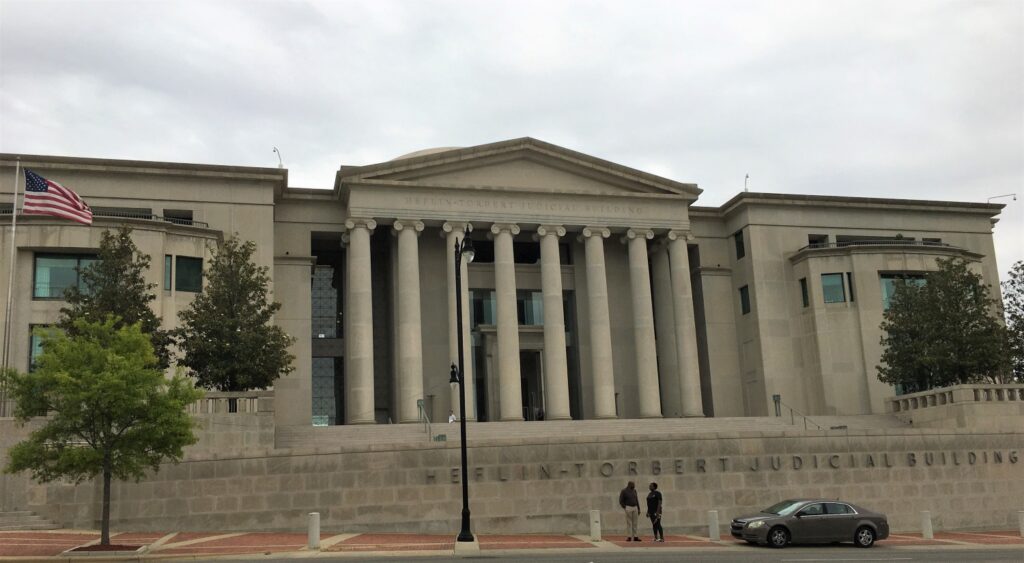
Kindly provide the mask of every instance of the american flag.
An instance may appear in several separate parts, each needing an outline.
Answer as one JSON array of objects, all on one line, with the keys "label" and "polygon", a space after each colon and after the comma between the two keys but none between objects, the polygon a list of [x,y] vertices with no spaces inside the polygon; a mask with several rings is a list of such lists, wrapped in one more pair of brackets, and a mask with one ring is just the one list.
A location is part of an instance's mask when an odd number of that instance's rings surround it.
[{"label": "american flag", "polygon": [[68,219],[91,226],[93,218],[92,212],[88,205],[73,191],[52,180],[48,180],[26,168],[25,173],[26,182],[23,211],[24,214],[49,215]]}]

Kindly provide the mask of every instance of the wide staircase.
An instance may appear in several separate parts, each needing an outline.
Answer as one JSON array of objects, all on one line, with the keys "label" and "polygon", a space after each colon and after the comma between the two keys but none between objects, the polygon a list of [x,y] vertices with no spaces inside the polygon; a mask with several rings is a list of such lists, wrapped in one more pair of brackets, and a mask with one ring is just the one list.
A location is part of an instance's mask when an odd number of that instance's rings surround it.
[{"label": "wide staircase", "polygon": [[[467,440],[470,444],[495,440],[559,437],[674,436],[678,435],[775,431],[802,431],[827,432],[852,432],[868,429],[907,428],[906,424],[892,415],[863,415],[859,416],[765,417],[744,417],[589,420],[583,421],[483,422],[468,422],[467,427]],[[281,448],[326,448],[344,446],[386,447],[393,444],[456,442],[460,440],[459,424],[437,423],[431,425],[429,437],[424,423],[412,424],[391,424],[308,427],[279,427],[276,431],[276,447]]]},{"label": "wide staircase", "polygon": [[0,531],[41,530],[48,530],[59,529],[59,526],[48,520],[29,511],[13,511],[11,512],[0,512]]}]

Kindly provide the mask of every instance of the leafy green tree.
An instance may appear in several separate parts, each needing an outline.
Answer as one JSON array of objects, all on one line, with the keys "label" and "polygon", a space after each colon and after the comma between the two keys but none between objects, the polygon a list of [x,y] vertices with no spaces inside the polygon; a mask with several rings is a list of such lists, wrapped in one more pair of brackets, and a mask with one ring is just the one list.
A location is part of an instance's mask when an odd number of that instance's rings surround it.
[{"label": "leafy green tree", "polygon": [[73,337],[58,330],[43,330],[43,351],[32,374],[9,374],[13,398],[17,401],[15,416],[23,423],[42,413],[49,413],[44,426],[10,449],[6,472],[30,471],[33,479],[43,483],[65,478],[76,484],[101,475],[103,488],[101,544],[109,544],[111,478],[140,480],[148,468],[157,471],[164,460],[180,461],[184,447],[195,443],[194,424],[185,407],[203,396],[186,377],[178,375],[168,380],[159,368],[150,341],[137,324],[123,326],[111,316],[102,321],[75,320]]},{"label": "leafy green tree", "polygon": [[976,273],[970,271],[965,260],[957,258],[945,259],[939,258],[937,270],[929,273],[923,285],[899,283],[881,322],[883,351],[878,369],[879,380],[894,385],[901,385],[905,391],[911,392],[958,384],[983,381],[1000,382],[1005,378],[1007,370],[1006,332],[997,315],[998,302],[990,296],[988,287]]},{"label": "leafy green tree", "polygon": [[81,274],[84,290],[71,286],[65,293],[66,307],[62,308],[58,326],[67,333],[73,335],[75,331],[75,321],[82,319],[98,321],[112,315],[118,318],[117,327],[140,323],[143,332],[149,336],[161,369],[166,369],[170,365],[171,357],[170,347],[173,343],[169,332],[161,329],[161,321],[149,305],[157,296],[152,292],[156,284],[145,282],[145,274],[150,265],[150,257],[140,252],[131,237],[132,229],[124,225],[114,232],[107,230],[102,233],[97,261],[82,269]]},{"label": "leafy green tree", "polygon": [[241,242],[235,237],[230,237],[217,249],[205,274],[207,284],[188,309],[179,313],[180,327],[177,332],[183,357],[178,364],[188,368],[201,387],[223,391],[242,391],[267,388],[279,377],[291,373],[294,357],[287,349],[295,340],[279,327],[271,324],[274,313],[280,309],[280,303],[269,301],[269,278],[266,267],[257,267],[252,259],[256,246],[252,241]]},{"label": "leafy green tree", "polygon": [[1002,283],[1004,311],[1008,335],[1008,345],[1014,379],[1018,382],[1024,381],[1024,261],[1017,261],[1010,270],[1009,279]]}]

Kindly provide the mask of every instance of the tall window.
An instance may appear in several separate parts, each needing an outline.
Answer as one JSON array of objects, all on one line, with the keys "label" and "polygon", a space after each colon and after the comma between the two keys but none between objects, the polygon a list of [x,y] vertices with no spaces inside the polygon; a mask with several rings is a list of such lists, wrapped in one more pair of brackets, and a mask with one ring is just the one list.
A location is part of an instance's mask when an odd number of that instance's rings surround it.
[{"label": "tall window", "polygon": [[809,291],[806,277],[799,279],[802,299],[802,304],[804,308],[809,307],[810,302],[809,299]]},{"label": "tall window", "polygon": [[163,289],[168,291],[172,289],[172,255],[165,255],[164,264],[164,284]]},{"label": "tall window", "polygon": [[822,274],[822,286],[825,303],[840,303],[846,301],[846,295],[844,287],[844,277],[842,273],[831,273],[827,274]]},{"label": "tall window", "polygon": [[847,272],[846,274],[847,288],[849,296],[849,301],[854,303],[855,299],[854,287],[853,283],[852,272]]},{"label": "tall window", "polygon": [[202,290],[202,258],[182,256],[176,256],[174,277],[175,279],[175,288],[177,291],[198,292]]},{"label": "tall window", "polygon": [[33,297],[39,299],[58,299],[62,298],[66,289],[70,287],[76,287],[82,291],[86,291],[81,276],[81,271],[97,260],[95,255],[45,254],[35,254]]},{"label": "tall window", "polygon": [[748,286],[742,286],[739,290],[741,309],[742,314],[747,315],[751,310],[749,292]]},{"label": "tall window", "polygon": [[737,261],[745,256],[745,246],[744,237],[742,229],[733,234],[735,246],[736,255]]}]

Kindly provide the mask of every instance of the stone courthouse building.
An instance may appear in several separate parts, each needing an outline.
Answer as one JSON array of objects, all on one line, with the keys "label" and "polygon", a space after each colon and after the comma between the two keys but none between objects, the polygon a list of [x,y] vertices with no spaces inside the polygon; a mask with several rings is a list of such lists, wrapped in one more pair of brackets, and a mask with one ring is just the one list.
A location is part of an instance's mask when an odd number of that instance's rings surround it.
[{"label": "stone courthouse building", "polygon": [[[271,269],[275,299],[284,305],[274,321],[297,338],[295,371],[275,385],[277,427],[417,422],[421,409],[436,422],[458,408],[448,379],[460,336],[467,349],[467,418],[480,421],[765,416],[773,412],[773,396],[807,415],[881,414],[894,390],[876,380],[881,318],[895,279],[921,277],[941,257],[965,257],[993,288],[998,282],[991,230],[1002,205],[875,198],[740,193],[719,207],[700,206],[698,185],[664,178],[527,137],[472,147],[432,149],[365,166],[340,166],[331,190],[290,187],[285,169],[0,154],[0,292],[7,293],[14,162],[76,190],[96,212],[92,227],[46,217],[19,217],[12,337],[14,367],[27,371],[40,348],[30,329],[56,321],[64,288],[79,282],[76,270],[94,257],[102,230],[130,224],[138,247],[153,258],[148,278],[157,285],[155,308],[169,328],[202,286],[202,269],[210,258],[210,247],[232,233],[257,244],[256,262]],[[463,272],[463,294],[455,297],[454,244],[465,236],[473,239],[477,257]],[[455,298],[461,299],[466,317],[464,335],[456,335]]]}]

